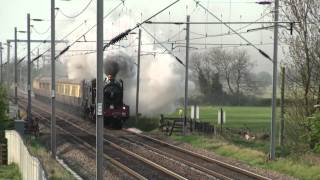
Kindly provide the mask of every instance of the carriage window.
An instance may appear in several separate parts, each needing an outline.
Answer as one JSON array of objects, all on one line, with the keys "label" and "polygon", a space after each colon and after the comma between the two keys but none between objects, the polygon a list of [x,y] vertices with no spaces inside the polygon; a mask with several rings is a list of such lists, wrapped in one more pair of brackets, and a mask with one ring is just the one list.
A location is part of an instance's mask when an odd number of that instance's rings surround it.
[{"label": "carriage window", "polygon": [[63,95],[67,95],[65,93],[66,89],[65,91],[66,87],[64,83],[63,85]]},{"label": "carriage window", "polygon": [[60,94],[59,88],[60,90],[60,84],[57,84],[56,86],[56,90],[57,94]]},{"label": "carriage window", "polygon": [[64,85],[62,83],[60,86],[60,92],[63,96],[64,94]]},{"label": "carriage window", "polygon": [[56,88],[57,94],[60,94],[60,86],[62,85],[58,84],[57,83]]},{"label": "carriage window", "polygon": [[77,92],[76,96],[79,97],[80,97],[80,86],[78,84],[77,88]]},{"label": "carriage window", "polygon": [[72,86],[71,95],[72,96],[76,96],[76,86],[72,85],[71,88]]},{"label": "carriage window", "polygon": [[78,97],[78,85],[74,85],[74,94],[72,94],[76,97]]},{"label": "carriage window", "polygon": [[65,85],[65,95],[69,95],[70,94],[69,91],[70,93],[70,89],[69,85]]}]

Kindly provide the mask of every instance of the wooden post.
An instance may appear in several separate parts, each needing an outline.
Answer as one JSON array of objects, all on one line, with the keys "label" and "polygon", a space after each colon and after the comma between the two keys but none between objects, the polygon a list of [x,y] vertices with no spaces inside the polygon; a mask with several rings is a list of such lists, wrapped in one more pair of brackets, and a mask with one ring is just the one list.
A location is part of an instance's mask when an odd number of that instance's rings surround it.
[{"label": "wooden post", "polygon": [[318,94],[317,101],[317,105],[320,105],[320,85],[319,83],[318,90]]},{"label": "wooden post", "polygon": [[222,129],[223,123],[223,117],[224,119],[223,114],[223,110],[221,107],[221,110],[220,114],[221,112],[220,119],[220,132],[222,136],[222,131],[223,127]]},{"label": "wooden post", "polygon": [[280,129],[280,145],[283,149],[284,141],[284,94],[285,86],[284,88],[285,84],[285,67],[282,67],[281,70],[281,99],[280,103],[281,109],[280,120],[281,118]]}]

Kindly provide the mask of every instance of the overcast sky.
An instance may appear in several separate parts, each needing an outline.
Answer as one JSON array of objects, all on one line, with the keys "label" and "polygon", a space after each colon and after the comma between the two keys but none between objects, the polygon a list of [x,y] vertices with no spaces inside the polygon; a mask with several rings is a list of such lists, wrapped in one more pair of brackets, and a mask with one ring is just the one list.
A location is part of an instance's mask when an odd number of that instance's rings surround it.
[{"label": "overcast sky", "polygon": [[[26,30],[27,13],[31,13],[31,18],[40,18],[46,20],[42,22],[31,22],[36,30],[40,32],[46,32],[50,24],[50,0],[1,0],[0,13],[1,28],[0,35],[0,41],[4,43],[8,39],[14,39],[14,26],[21,30]],[[254,21],[264,15],[269,13],[269,16],[264,17],[259,21],[272,21],[270,13],[270,6],[264,6],[256,4],[254,0],[202,0],[200,2],[216,15],[226,21]],[[87,11],[74,19],[70,19],[63,16],[61,11],[67,15],[74,15],[83,9],[90,0],[72,0],[70,1],[56,0],[56,6],[60,8],[60,12],[57,13],[56,29],[57,33],[57,39],[61,39],[73,29],[86,20],[87,23],[81,27],[67,38],[71,42],[83,33],[95,23],[96,4],[96,0],[91,3]],[[107,20],[104,27],[106,34],[105,39],[110,39],[112,35],[125,30],[122,25],[120,16],[127,15],[137,22],[148,17],[175,0],[126,0],[124,4],[117,8]],[[196,7],[194,0],[182,0],[152,20],[155,21],[185,21],[187,13],[191,16],[191,21],[216,21],[212,16],[207,14],[201,7]],[[191,43],[208,43],[207,48],[214,46],[209,44],[235,44],[234,47],[245,42],[235,35],[221,36],[213,38],[202,38],[204,34],[212,35],[230,32],[222,25],[191,25],[191,39],[196,38],[200,40],[192,40]],[[164,42],[170,37],[177,34],[172,40],[180,40],[184,38],[183,26],[174,25],[147,25],[145,26]],[[258,31],[256,32],[243,34],[243,36],[266,52],[272,57],[273,31]],[[272,64],[258,53],[254,48],[241,46],[249,51],[252,59],[257,65],[255,71],[266,71],[271,72]],[[119,0],[105,0],[104,3],[105,14],[122,1]],[[243,25],[231,25],[236,29],[243,28],[238,32],[244,32],[252,28],[262,27],[259,25],[253,25],[246,27]],[[42,35],[37,34],[33,29],[32,39],[49,39],[50,35],[50,31]],[[26,52],[24,44],[19,44],[18,53],[19,58],[25,56]],[[32,44],[32,49],[39,46],[40,51],[45,51],[48,46],[36,44]],[[95,40],[95,28],[86,40]],[[26,34],[18,34],[19,39],[26,39]],[[204,44],[195,46],[200,49],[205,48]],[[6,50],[4,50],[4,57],[6,57]],[[278,47],[281,51],[282,46]],[[280,54],[280,60],[283,55]],[[83,46],[77,45],[78,48]],[[108,34],[108,31],[113,32]],[[221,45],[226,48],[226,45]],[[59,45],[62,47],[66,45]]]}]

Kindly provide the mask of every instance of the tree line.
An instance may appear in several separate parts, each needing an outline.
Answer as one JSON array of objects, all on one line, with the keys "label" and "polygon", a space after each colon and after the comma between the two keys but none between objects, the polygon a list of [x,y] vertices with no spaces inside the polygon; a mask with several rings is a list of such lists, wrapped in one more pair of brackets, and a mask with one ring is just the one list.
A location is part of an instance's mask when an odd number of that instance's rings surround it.
[{"label": "tree line", "polygon": [[191,65],[193,73],[192,79],[195,83],[197,88],[196,91],[198,92],[197,99],[201,98],[200,103],[221,104],[242,105],[249,100],[255,99],[262,95],[265,91],[266,87],[270,86],[272,79],[271,75],[267,72],[254,73],[252,69],[256,66],[251,60],[246,50],[240,49],[227,50],[219,48],[212,48],[202,52],[196,52],[191,55]]}]

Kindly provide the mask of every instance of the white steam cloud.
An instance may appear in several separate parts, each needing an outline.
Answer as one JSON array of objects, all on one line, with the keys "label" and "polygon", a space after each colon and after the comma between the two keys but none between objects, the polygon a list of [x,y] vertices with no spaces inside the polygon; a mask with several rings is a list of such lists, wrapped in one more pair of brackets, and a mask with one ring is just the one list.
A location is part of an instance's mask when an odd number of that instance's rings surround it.
[{"label": "white steam cloud", "polygon": [[[140,77],[140,91],[139,112],[143,115],[157,115],[161,113],[172,111],[177,107],[177,102],[184,94],[184,67],[175,60],[175,58],[168,54],[158,54],[154,56],[151,55],[141,56]],[[109,48],[106,54],[105,61],[115,61],[120,63],[119,72],[116,78],[121,78],[124,82],[124,103],[130,105],[131,113],[135,113],[136,87],[137,54],[136,50],[136,46],[132,48],[121,48],[115,49]],[[75,56],[66,61],[68,69],[68,78],[73,79],[91,79],[96,77],[96,53],[80,56]],[[121,29],[122,31],[130,27],[136,22],[131,19],[127,16],[121,16]],[[119,33],[118,29],[120,25],[119,26],[110,24],[104,27],[115,27],[115,29],[111,29],[109,28],[106,34],[106,39],[113,37]],[[142,46],[142,52],[163,52],[163,49],[151,45],[149,46]],[[127,40],[121,41],[120,45],[138,44],[136,35],[130,35]],[[145,34],[143,34],[142,39],[143,44],[154,42]],[[92,36],[95,36],[93,32]],[[116,48],[119,46],[113,46]]]}]

